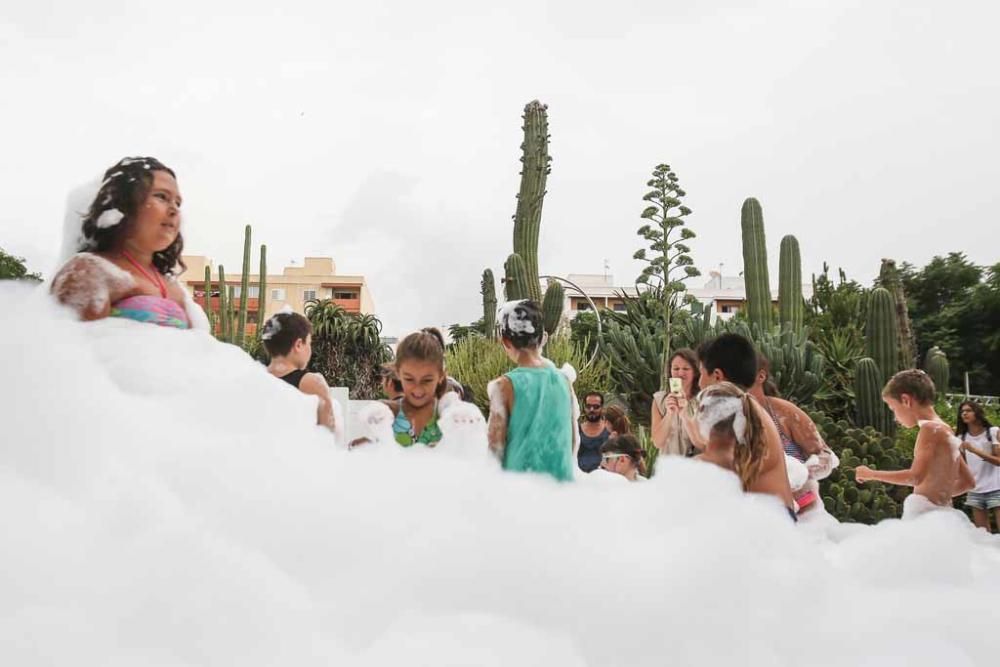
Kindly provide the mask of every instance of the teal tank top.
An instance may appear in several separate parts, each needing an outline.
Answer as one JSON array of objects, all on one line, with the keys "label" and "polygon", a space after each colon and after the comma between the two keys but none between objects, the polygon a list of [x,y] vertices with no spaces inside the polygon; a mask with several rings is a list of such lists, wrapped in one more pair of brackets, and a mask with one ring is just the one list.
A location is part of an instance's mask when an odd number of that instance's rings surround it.
[{"label": "teal tank top", "polygon": [[566,377],[555,368],[546,366],[538,368],[517,367],[506,374],[513,387],[513,409],[509,420],[503,467],[507,470],[545,473],[561,481],[573,480],[572,434],[575,427],[572,416],[570,385]]}]

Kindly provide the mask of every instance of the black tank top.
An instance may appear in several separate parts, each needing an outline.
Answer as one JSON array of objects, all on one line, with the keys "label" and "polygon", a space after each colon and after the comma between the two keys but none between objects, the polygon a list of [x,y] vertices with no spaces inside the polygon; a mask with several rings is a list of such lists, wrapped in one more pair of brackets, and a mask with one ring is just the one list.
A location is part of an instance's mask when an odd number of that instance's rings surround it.
[{"label": "black tank top", "polygon": [[296,370],[280,377],[280,379],[290,384],[296,388],[298,388],[301,381],[307,371],[303,370]]}]

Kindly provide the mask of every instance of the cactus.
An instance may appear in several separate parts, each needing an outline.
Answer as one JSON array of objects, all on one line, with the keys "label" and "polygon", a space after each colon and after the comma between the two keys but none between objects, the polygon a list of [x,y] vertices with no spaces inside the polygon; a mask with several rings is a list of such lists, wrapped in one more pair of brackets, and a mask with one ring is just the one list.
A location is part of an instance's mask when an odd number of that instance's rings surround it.
[{"label": "cactus", "polygon": [[241,347],[244,347],[249,295],[249,281],[251,238],[251,226],[246,224],[245,231],[244,250],[241,281],[240,301],[238,327],[234,342]]},{"label": "cactus", "polygon": [[874,360],[866,356],[858,361],[855,368],[855,393],[857,404],[857,422],[860,427],[871,427],[887,435],[892,435],[895,431],[895,422],[891,413],[882,400],[881,391],[885,382],[881,371]]},{"label": "cactus", "polygon": [[766,243],[761,205],[755,198],[749,198],[744,201],[741,212],[741,222],[744,268],[744,277],[748,320],[760,330],[770,329],[772,320],[772,306],[767,261]]},{"label": "cactus", "polygon": [[526,285],[519,290],[523,297],[541,302],[541,294],[538,265],[538,242],[541,216],[547,178],[550,171],[551,158],[548,153],[548,130],[547,107],[536,100],[525,105],[523,117],[522,169],[513,230],[513,252],[521,256],[528,279]]},{"label": "cactus", "polygon": [[218,266],[219,300],[219,335],[217,336],[220,340],[228,342],[230,339],[230,333],[227,329],[228,320],[226,313],[229,306],[227,302],[227,289],[223,264]]},{"label": "cactus", "polygon": [[898,330],[898,342],[900,358],[900,368],[915,368],[917,356],[915,340],[909,317],[905,292],[894,260],[883,258],[880,273],[876,284],[888,290],[893,296],[896,310]]},{"label": "cactus", "polygon": [[[820,388],[826,364],[826,359],[813,342],[808,339],[805,331],[794,331],[785,323],[781,333],[776,335],[770,331],[757,331],[753,339],[757,348],[770,362],[770,374],[782,397],[797,404],[809,402]],[[740,330],[740,323],[733,323],[733,329],[747,337],[752,333],[748,330]]]},{"label": "cactus", "polygon": [[561,284],[554,280],[549,282],[542,301],[543,327],[545,332],[552,336],[560,324],[563,309],[564,299],[564,290]]},{"label": "cactus", "polygon": [[529,288],[530,279],[523,258],[519,255],[515,253],[509,256],[505,264],[505,277],[504,281],[505,295],[507,301],[519,300],[531,298]]},{"label": "cactus", "polygon": [[490,339],[495,339],[496,335],[496,320],[497,302],[494,276],[492,270],[485,269],[482,276],[481,283],[481,292],[483,303],[483,326],[485,335]]},{"label": "cactus", "polygon": [[883,288],[875,288],[870,292],[868,316],[865,334],[866,340],[866,355],[873,360],[881,372],[880,387],[899,370],[898,334],[895,302],[891,293]]},{"label": "cactus", "polygon": [[853,470],[859,465],[867,465],[877,469],[888,470],[906,468],[911,464],[909,458],[895,447],[893,439],[876,431],[872,427],[852,428],[844,421],[834,422],[822,413],[810,414],[824,439],[841,460],[840,466],[832,472],[830,476],[820,482],[820,494],[828,511],[842,522],[874,523],[887,518],[899,518],[903,501],[910,491],[906,488],[878,483],[869,483],[859,486],[854,479]]},{"label": "cactus", "polygon": [[227,322],[226,326],[229,336],[226,342],[233,343],[237,324],[236,319],[237,314],[233,307],[235,291],[235,286],[228,286],[227,289],[228,293],[227,298],[227,307],[225,315]]},{"label": "cactus", "polygon": [[788,235],[782,238],[780,247],[779,284],[779,302],[780,324],[789,323],[793,332],[799,333],[802,329],[803,321],[804,301],[802,295],[801,261],[798,241],[794,236]]},{"label": "cactus", "polygon": [[[212,323],[211,296],[211,270],[209,266],[205,266],[204,275],[204,311],[209,319],[210,324]],[[209,329],[214,332],[214,326]]]},{"label": "cactus", "polygon": [[260,256],[258,310],[257,338],[261,337],[263,330],[263,325],[266,320],[266,298],[267,282],[266,245],[261,245],[260,250]]},{"label": "cactus", "polygon": [[946,354],[938,347],[934,346],[928,352],[925,358],[924,369],[933,381],[938,395],[946,393],[949,384],[950,368]]}]

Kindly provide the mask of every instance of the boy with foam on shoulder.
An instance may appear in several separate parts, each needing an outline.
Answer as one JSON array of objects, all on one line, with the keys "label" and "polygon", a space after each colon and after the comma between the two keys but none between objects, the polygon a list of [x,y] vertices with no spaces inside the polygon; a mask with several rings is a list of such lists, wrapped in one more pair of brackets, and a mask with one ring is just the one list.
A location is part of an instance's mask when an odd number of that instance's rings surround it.
[{"label": "boy with foam on shoulder", "polygon": [[913,492],[904,502],[902,519],[909,520],[929,511],[952,508],[952,498],[963,494],[974,487],[975,481],[967,465],[960,455],[961,442],[935,412],[933,403],[936,391],[933,382],[924,371],[910,369],[894,374],[883,390],[882,397],[900,424],[908,428],[919,426],[919,433],[914,448],[913,462],[909,469],[896,471],[878,471],[862,465],[855,468],[855,476],[858,482],[878,481],[890,484],[913,487]]},{"label": "boy with foam on shoulder", "polygon": [[288,309],[280,312],[268,319],[264,326],[262,334],[262,341],[271,360],[266,370],[273,376],[288,383],[303,393],[317,397],[319,401],[317,409],[317,424],[325,426],[339,435],[335,416],[334,403],[330,396],[329,388],[323,376],[318,373],[309,373],[305,370],[311,358],[311,323],[303,316]]}]

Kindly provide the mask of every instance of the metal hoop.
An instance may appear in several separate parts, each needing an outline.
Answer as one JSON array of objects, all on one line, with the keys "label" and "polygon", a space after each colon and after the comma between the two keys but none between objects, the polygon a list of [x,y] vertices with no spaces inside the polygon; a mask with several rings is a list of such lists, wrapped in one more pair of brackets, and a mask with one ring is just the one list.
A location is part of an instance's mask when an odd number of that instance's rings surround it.
[{"label": "metal hoop", "polygon": [[577,284],[563,277],[546,275],[541,275],[539,279],[555,280],[566,285],[581,295],[590,305],[597,319],[597,342],[591,357],[579,372],[581,372],[593,364],[598,354],[602,336],[602,326],[601,317],[595,303]]}]

